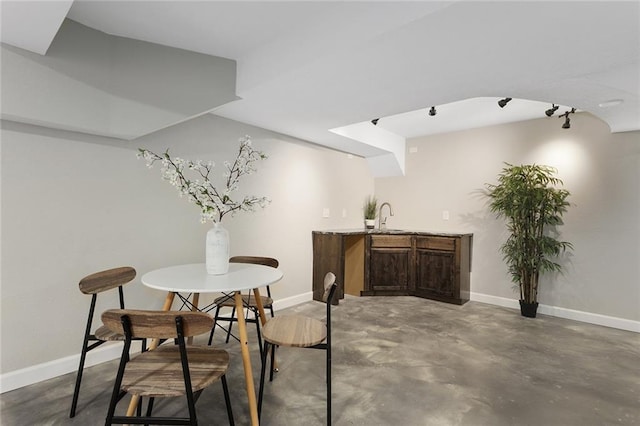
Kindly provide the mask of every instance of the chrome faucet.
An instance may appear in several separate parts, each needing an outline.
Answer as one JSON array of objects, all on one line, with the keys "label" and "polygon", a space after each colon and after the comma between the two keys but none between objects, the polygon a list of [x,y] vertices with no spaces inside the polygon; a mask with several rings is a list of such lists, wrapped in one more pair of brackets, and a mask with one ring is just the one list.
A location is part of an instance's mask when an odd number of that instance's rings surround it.
[{"label": "chrome faucet", "polygon": [[385,202],[380,206],[379,213],[379,229],[385,229],[386,227],[386,222],[387,218],[386,216],[382,217],[382,210],[385,205],[389,207],[389,212],[391,217],[392,216],[394,215],[391,205],[387,202]]}]

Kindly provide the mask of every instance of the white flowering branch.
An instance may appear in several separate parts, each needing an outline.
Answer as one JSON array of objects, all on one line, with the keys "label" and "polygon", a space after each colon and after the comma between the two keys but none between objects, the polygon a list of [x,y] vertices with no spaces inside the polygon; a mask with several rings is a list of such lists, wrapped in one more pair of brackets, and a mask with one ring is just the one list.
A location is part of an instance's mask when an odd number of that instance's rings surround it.
[{"label": "white flowering branch", "polygon": [[[223,175],[225,179],[225,188],[219,191],[209,177],[215,165],[212,161],[205,163],[199,160],[195,161],[185,160],[178,157],[171,158],[168,148],[161,156],[146,149],[139,148],[138,158],[144,158],[150,169],[159,160],[162,165],[162,178],[178,189],[181,196],[185,196],[199,207],[201,212],[201,221],[221,222],[223,217],[229,213],[233,215],[240,211],[255,211],[256,205],[263,209],[270,201],[267,197],[245,196],[241,201],[237,202],[232,199],[233,193],[238,190],[240,177],[256,172],[255,163],[268,157],[262,152],[255,150],[252,146],[250,136],[245,136],[239,140],[240,144],[238,153],[233,164],[225,160],[224,165],[226,170]],[[191,178],[186,175],[189,172],[196,177]]]}]

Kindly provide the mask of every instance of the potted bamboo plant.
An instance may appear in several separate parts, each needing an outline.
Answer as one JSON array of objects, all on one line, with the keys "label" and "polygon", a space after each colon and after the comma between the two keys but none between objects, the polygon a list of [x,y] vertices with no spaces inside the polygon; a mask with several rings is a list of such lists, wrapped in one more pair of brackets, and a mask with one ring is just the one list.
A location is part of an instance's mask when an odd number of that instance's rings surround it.
[{"label": "potted bamboo plant", "polygon": [[561,271],[562,266],[554,260],[567,249],[572,249],[572,244],[557,238],[556,226],[563,224],[562,215],[567,211],[569,191],[559,188],[564,183],[555,176],[558,170],[549,166],[532,164],[516,166],[507,163],[498,177],[498,184],[486,184],[487,194],[490,199],[490,210],[499,218],[504,217],[507,221],[507,228],[510,234],[505,243],[500,248],[513,282],[519,287],[521,315],[535,318],[538,304],[537,298],[540,273],[552,271]]},{"label": "potted bamboo plant", "polygon": [[375,226],[375,220],[377,216],[378,212],[377,203],[377,199],[374,195],[369,195],[365,200],[363,207],[365,226],[368,229],[373,229]]}]

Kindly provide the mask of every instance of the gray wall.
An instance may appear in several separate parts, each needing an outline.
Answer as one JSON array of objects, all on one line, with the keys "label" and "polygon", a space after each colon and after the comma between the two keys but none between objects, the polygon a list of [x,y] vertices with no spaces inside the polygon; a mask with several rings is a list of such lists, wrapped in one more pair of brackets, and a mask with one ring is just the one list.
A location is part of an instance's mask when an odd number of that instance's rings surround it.
[{"label": "gray wall", "polygon": [[[238,138],[248,133],[256,146],[270,156],[260,165],[256,174],[241,182],[241,192],[269,196],[273,202],[266,209],[255,213],[242,213],[223,222],[230,232],[232,255],[245,254],[267,255],[279,258],[285,278],[272,288],[276,300],[310,300],[312,268],[311,231],[315,229],[362,227],[361,205],[365,195],[373,192],[373,180],[364,159],[350,156],[232,121],[207,115],[130,143],[19,124],[4,121],[1,136],[1,232],[1,302],[2,374],[78,354],[90,297],[80,294],[77,285],[80,278],[95,271],[121,265],[133,265],[139,276],[126,290],[129,307],[161,308],[164,295],[141,285],[138,278],[147,271],[169,265],[204,261],[204,237],[211,224],[200,224],[198,209],[180,197],[175,189],[161,179],[159,166],[149,169],[135,155],[138,146],[164,152],[166,148],[183,157],[215,161],[220,164],[235,157]],[[116,303],[115,294],[98,305],[97,312]],[[331,218],[322,218],[322,208],[330,208]]]},{"label": "gray wall", "polygon": [[[500,298],[517,299],[498,249],[507,236],[503,221],[495,219],[487,210],[487,199],[481,194],[485,183],[496,183],[496,177],[506,162],[514,164],[534,163],[551,165],[559,169],[559,176],[572,194],[570,198],[572,205],[565,217],[565,225],[560,228],[562,238],[573,243],[576,249],[565,260],[565,273],[560,276],[542,276],[539,303],[556,307],[636,321],[640,319],[640,132],[611,134],[606,124],[589,114],[579,113],[572,117],[570,130],[561,129],[558,118],[546,118],[518,123],[412,139],[407,142],[406,177],[376,178],[375,189],[379,200],[392,202],[396,215],[387,222],[390,228],[414,228],[441,231],[474,232],[473,268],[471,289],[476,299],[500,302]],[[449,211],[450,220],[443,220],[444,210]]]}]

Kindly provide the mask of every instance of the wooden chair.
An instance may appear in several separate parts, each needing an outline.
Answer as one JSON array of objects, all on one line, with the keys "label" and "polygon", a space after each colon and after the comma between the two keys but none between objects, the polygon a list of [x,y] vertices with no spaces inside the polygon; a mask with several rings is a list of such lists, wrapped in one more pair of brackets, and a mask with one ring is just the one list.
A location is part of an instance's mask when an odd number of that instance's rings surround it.
[{"label": "wooden chair", "polygon": [[[81,279],[79,283],[79,288],[82,293],[92,295],[83,341],[80,360],[76,379],[70,414],[71,418],[75,417],[83,372],[87,353],[108,341],[123,341],[124,337],[122,334],[114,333],[104,326],[100,326],[92,335],[91,331],[96,302],[98,294],[118,287],[119,297],[119,307],[124,310],[124,299],[123,286],[133,280],[136,275],[136,270],[132,267],[127,266],[106,270],[89,275]],[[143,351],[145,348],[145,341],[143,340]]]},{"label": "wooden chair", "polygon": [[[186,338],[209,332],[214,323],[212,317],[206,313],[186,311],[165,311],[119,310],[114,309],[106,311],[102,314],[102,321],[112,332],[125,334],[125,342],[114,386],[105,424],[164,424],[197,425],[195,404],[204,389],[220,379],[222,384],[229,422],[234,425],[233,416],[225,374],[228,368],[229,356],[226,351],[207,346],[186,345]],[[155,397],[186,396],[189,417],[151,417]],[[114,416],[116,406],[122,395],[128,393],[149,399],[146,416]],[[174,339],[176,344],[165,344],[128,359],[129,349],[132,338]]]},{"label": "wooden chair", "polygon": [[326,305],[326,323],[309,317],[298,315],[280,315],[269,320],[264,326],[262,332],[264,343],[258,403],[258,413],[261,413],[267,358],[270,347],[272,347],[271,356],[270,381],[273,380],[273,366],[276,347],[281,346],[321,349],[326,351],[326,374],[327,396],[327,424],[331,425],[331,306],[337,287],[335,274],[330,272],[325,275],[323,301]]},{"label": "wooden chair", "polygon": [[[224,295],[215,299],[213,303],[217,306],[214,316],[214,326],[211,331],[209,339],[209,345],[211,345],[216,326],[222,327],[218,325],[218,321],[225,321],[230,323],[227,329],[226,343],[228,343],[231,335],[232,327],[233,323],[238,321],[235,315],[235,301],[233,295]],[[257,303],[253,294],[250,293],[242,296],[244,306],[253,313],[253,319],[248,317],[248,311],[245,321],[257,324],[256,325],[258,340],[260,351],[262,351],[262,346],[261,329]],[[277,259],[268,257],[248,256],[236,256],[230,258],[230,263],[247,263],[263,265],[278,268],[279,264]],[[269,309],[272,318],[274,317],[273,302],[269,286],[266,286],[267,296],[260,296],[264,309]],[[220,309],[225,308],[232,308],[231,316],[226,317],[220,315]]]}]

